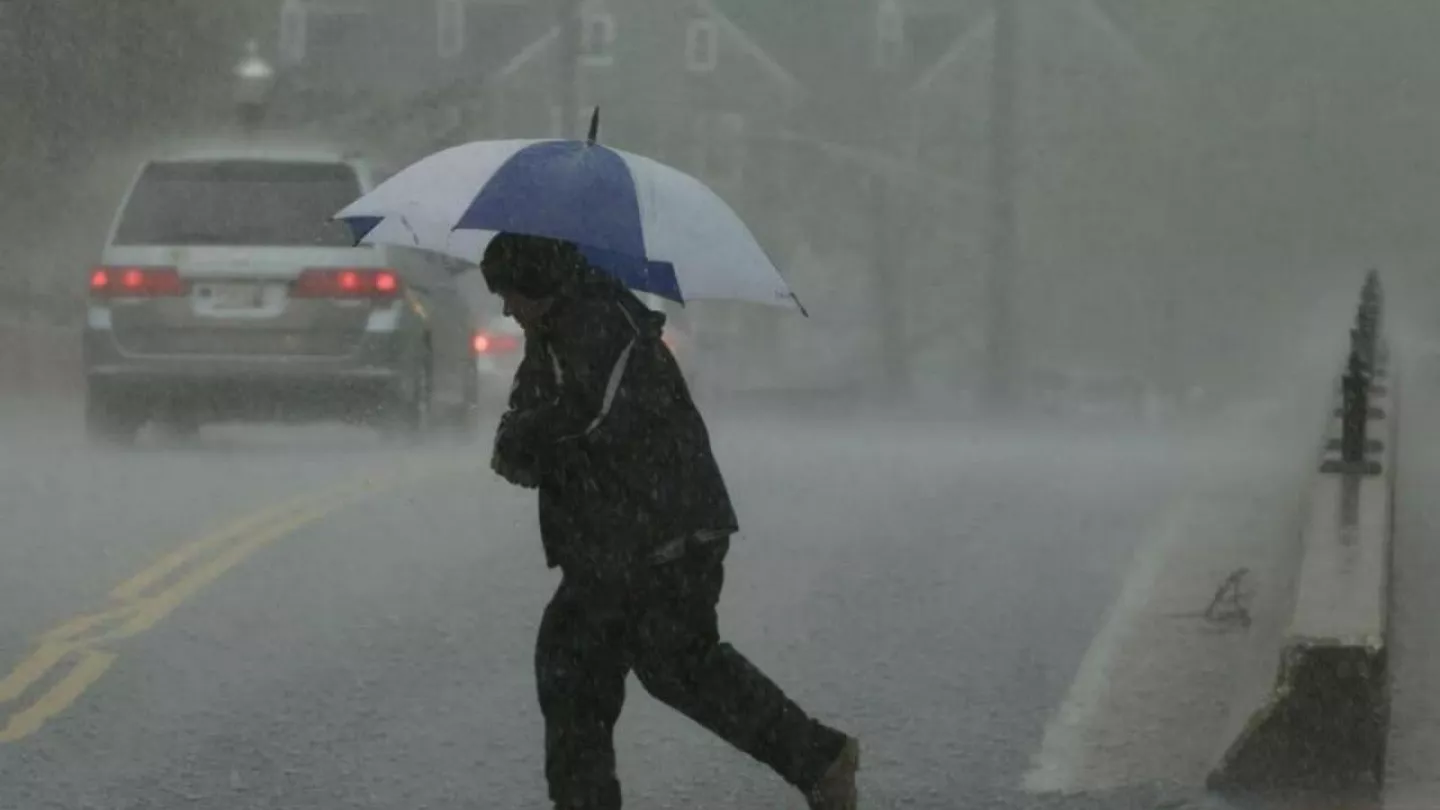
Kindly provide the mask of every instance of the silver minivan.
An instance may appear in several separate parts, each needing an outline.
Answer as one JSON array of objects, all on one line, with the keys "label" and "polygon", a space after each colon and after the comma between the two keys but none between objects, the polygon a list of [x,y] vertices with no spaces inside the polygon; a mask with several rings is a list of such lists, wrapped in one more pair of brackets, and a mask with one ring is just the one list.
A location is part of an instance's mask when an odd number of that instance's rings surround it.
[{"label": "silver minivan", "polygon": [[193,151],[146,162],[137,173],[114,219],[99,265],[91,271],[83,348],[87,390],[86,424],[92,438],[128,442],[147,421],[186,435],[208,421],[299,421],[343,419],[414,437],[441,423],[468,430],[475,425],[478,395],[471,313],[456,285],[457,263],[419,250],[354,245],[346,226],[329,218],[372,187],[372,175],[364,161],[330,150],[247,146]]}]

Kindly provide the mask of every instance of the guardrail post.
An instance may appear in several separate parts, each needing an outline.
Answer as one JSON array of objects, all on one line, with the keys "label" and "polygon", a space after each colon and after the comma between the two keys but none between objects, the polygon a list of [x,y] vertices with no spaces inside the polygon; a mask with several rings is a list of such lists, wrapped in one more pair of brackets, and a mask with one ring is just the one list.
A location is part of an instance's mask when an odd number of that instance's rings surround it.
[{"label": "guardrail post", "polygon": [[1329,458],[1322,462],[1320,471],[1352,475],[1373,475],[1382,472],[1382,464],[1369,458],[1370,454],[1384,450],[1383,441],[1370,440],[1367,435],[1369,419],[1385,419],[1384,409],[1372,407],[1372,397],[1385,397],[1388,391],[1382,380],[1377,386],[1375,380],[1385,375],[1384,342],[1380,335],[1382,293],[1377,272],[1371,269],[1362,287],[1355,325],[1350,331],[1350,345],[1345,368],[1340,381],[1340,402],[1335,414],[1340,420],[1341,436],[1330,440],[1327,449],[1331,452],[1339,451],[1339,458]]},{"label": "guardrail post", "polygon": [[1373,269],[1368,273],[1362,292],[1362,308],[1365,312],[1372,343],[1373,376],[1383,376],[1388,360],[1388,348],[1383,337],[1383,325],[1384,303],[1383,288],[1377,272]]},{"label": "guardrail post", "polygon": [[1358,331],[1352,331],[1352,349],[1345,374],[1342,379],[1342,415],[1341,458],[1346,465],[1357,465],[1364,462],[1366,451],[1366,430],[1368,418],[1370,372],[1359,351],[1361,339]]}]

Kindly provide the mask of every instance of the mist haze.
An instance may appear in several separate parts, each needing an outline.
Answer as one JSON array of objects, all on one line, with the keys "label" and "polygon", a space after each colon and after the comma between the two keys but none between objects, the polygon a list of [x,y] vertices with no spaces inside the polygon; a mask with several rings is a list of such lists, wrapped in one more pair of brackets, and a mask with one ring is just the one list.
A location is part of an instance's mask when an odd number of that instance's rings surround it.
[{"label": "mist haze", "polygon": [[[722,629],[801,700],[863,741],[862,807],[1214,807],[1204,779],[1291,610],[1305,500],[1366,273],[1378,271],[1396,368],[1428,370],[1440,303],[1440,4],[1421,0],[95,0],[0,0],[0,769],[0,807],[359,807],[540,806],[544,751],[531,662],[537,623],[556,580],[541,558],[533,493],[506,485],[488,466],[498,419],[523,340],[470,262],[406,254],[455,304],[454,389],[466,398],[454,418],[441,364],[418,390],[441,392],[420,427],[356,418],[276,419],[242,387],[199,397],[217,413],[195,417],[168,394],[118,420],[124,441],[95,441],[97,379],[181,356],[198,380],[265,359],[243,346],[304,346],[278,367],[319,363],[321,337],[379,327],[339,305],[301,326],[257,327],[212,350],[138,351],[141,339],[209,323],[180,296],[135,326],[94,275],[161,264],[171,245],[118,246],[109,237],[147,163],[193,152],[345,155],[382,181],[436,151],[479,139],[582,139],[598,106],[600,144],[652,157],[701,179],[741,215],[806,311],[736,302],[645,300],[668,316],[666,338],[704,415],[741,518],[721,608]],[[785,807],[786,785],[632,685],[616,738],[628,806]],[[1407,421],[1396,518],[1398,631],[1411,652],[1396,695],[1417,726],[1436,728],[1426,585],[1433,530],[1426,504],[1440,461],[1421,441],[1440,393],[1422,372],[1399,395]],[[1239,567],[1251,573],[1246,629],[1196,630],[1189,617]],[[1432,799],[1436,732],[1415,731],[1393,756]],[[199,267],[252,259],[204,232],[174,251]],[[252,108],[241,105],[247,57],[274,71]],[[266,391],[326,411],[299,374]],[[96,346],[113,325],[135,343]]]}]

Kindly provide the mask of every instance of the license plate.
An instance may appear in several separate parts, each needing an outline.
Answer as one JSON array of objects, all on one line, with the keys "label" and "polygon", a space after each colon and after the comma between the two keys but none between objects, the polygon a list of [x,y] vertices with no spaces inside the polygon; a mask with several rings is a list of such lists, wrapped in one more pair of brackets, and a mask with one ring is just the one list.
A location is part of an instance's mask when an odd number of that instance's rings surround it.
[{"label": "license plate", "polygon": [[220,284],[210,285],[200,288],[199,293],[202,302],[214,310],[241,310],[262,308],[265,303],[263,285],[239,283],[237,284]]}]

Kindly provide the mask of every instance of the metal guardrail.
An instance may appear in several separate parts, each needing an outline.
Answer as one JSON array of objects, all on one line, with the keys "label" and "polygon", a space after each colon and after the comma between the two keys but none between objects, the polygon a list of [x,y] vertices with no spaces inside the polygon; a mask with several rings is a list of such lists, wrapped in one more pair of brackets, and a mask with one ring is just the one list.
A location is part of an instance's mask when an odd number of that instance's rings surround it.
[{"label": "metal guardrail", "polygon": [[1384,394],[1383,383],[1387,371],[1388,347],[1382,336],[1383,290],[1377,270],[1370,270],[1362,287],[1354,325],[1350,332],[1350,347],[1340,385],[1340,402],[1337,414],[1341,422],[1338,459],[1327,459],[1322,466],[1322,471],[1369,475],[1378,475],[1384,466],[1372,458],[1372,454],[1383,449],[1383,443],[1368,439],[1369,422],[1373,419],[1384,419],[1385,413],[1372,405],[1372,397]]}]

